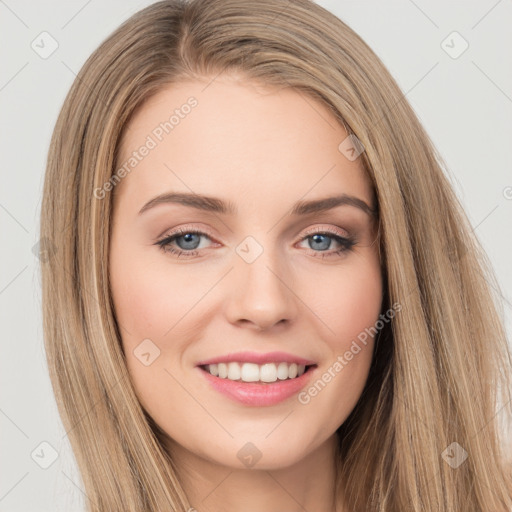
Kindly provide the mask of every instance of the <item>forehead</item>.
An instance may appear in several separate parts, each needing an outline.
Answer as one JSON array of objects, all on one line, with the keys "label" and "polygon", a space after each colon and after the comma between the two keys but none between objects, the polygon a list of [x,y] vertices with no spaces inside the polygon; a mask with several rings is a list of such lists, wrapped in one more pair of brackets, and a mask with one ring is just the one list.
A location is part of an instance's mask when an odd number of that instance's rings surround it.
[{"label": "forehead", "polygon": [[124,166],[128,171],[115,193],[143,199],[165,191],[181,191],[203,193],[249,204],[254,201],[259,204],[267,198],[279,199],[323,196],[336,190],[356,194],[370,203],[372,199],[371,184],[362,166],[361,159],[350,161],[339,147],[347,137],[347,133],[327,106],[302,92],[289,88],[270,88],[263,85],[221,76],[212,81],[194,81],[172,84],[161,90],[142,105],[131,119],[121,143],[117,168]]}]

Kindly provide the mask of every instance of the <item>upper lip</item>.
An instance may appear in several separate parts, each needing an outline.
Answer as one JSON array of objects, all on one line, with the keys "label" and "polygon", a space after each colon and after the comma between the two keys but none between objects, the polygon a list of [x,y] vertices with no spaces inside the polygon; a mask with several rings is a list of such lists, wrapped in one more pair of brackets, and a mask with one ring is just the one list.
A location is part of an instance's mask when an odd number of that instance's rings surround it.
[{"label": "upper lip", "polygon": [[276,351],[274,352],[263,353],[251,352],[240,352],[232,353],[217,357],[212,358],[198,362],[197,366],[230,362],[254,363],[259,365],[267,363],[278,362],[295,363],[299,365],[313,365],[317,364],[313,361],[302,358],[289,353]]}]

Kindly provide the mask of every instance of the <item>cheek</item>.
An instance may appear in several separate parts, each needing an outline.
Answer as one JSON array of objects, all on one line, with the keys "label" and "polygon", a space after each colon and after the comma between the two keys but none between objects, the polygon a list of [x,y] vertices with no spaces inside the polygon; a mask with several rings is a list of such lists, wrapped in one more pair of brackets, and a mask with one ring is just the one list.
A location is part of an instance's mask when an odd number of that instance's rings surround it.
[{"label": "cheek", "polygon": [[[317,280],[315,287],[308,286],[309,300],[316,306],[312,307],[325,326],[321,331],[325,333],[324,338],[330,356],[324,361],[316,383],[299,398],[302,404],[314,402],[313,407],[318,407],[318,414],[335,404],[338,412],[331,420],[333,425],[342,423],[358,400],[366,382],[373,354],[375,327],[381,313],[383,288],[380,264],[375,257],[346,267],[336,272],[331,272],[327,278]],[[318,286],[319,281],[329,283],[324,289]],[[318,394],[323,397],[313,400]]]},{"label": "cheek", "polygon": [[337,351],[342,350],[368,328],[374,325],[378,319],[382,305],[382,277],[379,263],[376,258],[361,259],[354,264],[341,267],[338,271],[326,273],[324,278],[318,273],[314,287],[310,284],[303,286],[304,294],[314,306],[311,308],[326,325],[326,339],[331,347]]},{"label": "cheek", "polygon": [[178,272],[169,266],[155,263],[135,250],[131,251],[118,250],[116,246],[111,251],[110,270],[111,291],[114,307],[122,338],[122,345],[128,369],[137,395],[143,406],[153,417],[165,403],[164,397],[174,385],[173,379],[166,371],[179,362],[190,334],[190,326],[186,315],[197,301],[201,288],[182,267]]},{"label": "cheek", "polygon": [[351,340],[356,338],[369,327],[374,325],[380,312],[382,304],[382,288],[380,274],[374,276],[371,271],[366,274],[355,275],[350,279],[346,279],[342,285],[343,293],[337,295],[337,308],[331,311],[333,330],[339,334],[339,339],[344,340]]},{"label": "cheek", "polygon": [[379,318],[382,302],[381,272],[369,267],[366,273],[358,273],[348,274],[332,281],[334,292],[324,299],[325,312],[321,319],[329,326],[329,333],[324,339],[330,354],[319,369],[317,376],[298,396],[298,401],[311,416],[317,418],[318,427],[327,435],[333,432],[344,423],[360,398],[367,381],[373,355],[374,339],[368,334]]},{"label": "cheek", "polygon": [[143,256],[119,254],[114,249],[111,260],[111,289],[117,318],[127,332],[138,338],[145,337],[160,339],[170,332],[187,313],[191,307],[207,289],[206,283],[197,280],[184,265],[178,269],[161,262],[154,262],[149,258]]}]

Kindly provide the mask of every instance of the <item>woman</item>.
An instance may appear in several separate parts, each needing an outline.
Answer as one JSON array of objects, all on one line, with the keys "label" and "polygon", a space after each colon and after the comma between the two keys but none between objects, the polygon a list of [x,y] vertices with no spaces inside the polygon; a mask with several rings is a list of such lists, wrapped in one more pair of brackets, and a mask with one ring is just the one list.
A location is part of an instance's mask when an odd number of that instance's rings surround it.
[{"label": "woman", "polygon": [[490,290],[492,276],[464,214],[442,171],[443,163],[397,85],[377,57],[351,29],[323,8],[309,1],[175,0],[154,3],[127,20],[90,56],[69,92],[53,134],[45,180],[40,233],[58,249],[43,269],[44,328],[48,362],[60,412],[81,471],[89,510],[198,510],[421,511],[510,510],[512,503],[511,455],[505,452],[498,426],[498,408],[510,401],[510,352]]}]

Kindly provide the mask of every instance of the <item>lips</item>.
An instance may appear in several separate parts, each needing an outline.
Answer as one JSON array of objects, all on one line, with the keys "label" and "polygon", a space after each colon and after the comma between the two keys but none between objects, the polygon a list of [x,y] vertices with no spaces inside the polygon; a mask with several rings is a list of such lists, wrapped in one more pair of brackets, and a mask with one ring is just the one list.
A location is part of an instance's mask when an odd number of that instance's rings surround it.
[{"label": "lips", "polygon": [[226,378],[222,378],[212,375],[201,367],[197,367],[198,375],[201,379],[205,379],[212,389],[229,399],[245,406],[262,407],[273,406],[290,399],[305,388],[318,371],[318,367],[314,365],[308,367],[302,375],[292,379],[280,380],[271,383],[255,382],[247,382],[230,380]]},{"label": "lips", "polygon": [[276,351],[274,352],[263,353],[251,352],[241,352],[231,353],[217,357],[210,358],[196,363],[196,366],[203,366],[213,364],[233,362],[250,363],[254,363],[260,365],[267,363],[274,363],[285,362],[289,364],[295,363],[298,365],[303,365],[308,366],[317,364],[315,363],[317,362],[307,359],[288,353]]}]

